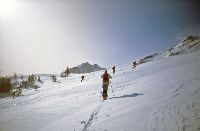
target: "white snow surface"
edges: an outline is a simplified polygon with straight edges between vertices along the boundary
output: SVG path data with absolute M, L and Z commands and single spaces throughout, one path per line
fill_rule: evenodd
M 77 74 L 64 78 L 58 78 L 58 82 L 52 82 L 48 76 L 40 76 L 43 83 L 38 83 L 36 84 L 42 88 L 34 89 L 23 89 L 23 95 L 15 98 L 0 98 L 0 131 L 200 131 L 200 51 L 195 52 L 169 57 L 165 57 L 140 65 L 135 69 L 117 69 L 115 74 L 113 75 L 110 69 L 108 71 L 113 77 L 108 93 L 109 97 L 106 101 L 101 100 L 102 82 L 100 77 L 103 71 L 100 71 L 86 74 L 85 81 L 80 82 L 82 76 Z

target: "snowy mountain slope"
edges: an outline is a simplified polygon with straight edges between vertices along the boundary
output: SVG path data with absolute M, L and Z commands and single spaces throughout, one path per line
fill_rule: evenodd
M 114 91 L 114 97 L 109 101 L 105 104 L 101 111 L 97 116 L 99 119 L 96 120 L 91 127 L 91 129 L 100 130 L 129 130 L 144 131 L 148 130 L 152 131 L 156 130 L 157 131 L 173 131 L 182 130 L 195 131 L 200 129 L 200 86 L 200 71 L 199 67 L 200 61 L 199 57 L 200 53 L 193 54 L 180 56 L 168 58 L 164 60 L 156 61 L 144 65 L 134 72 L 134 76 L 131 77 L 130 80 L 125 80 L 127 82 L 119 82 L 122 83 L 126 83 L 130 81 L 130 83 L 122 86 L 120 88 L 116 85 L 120 91 Z M 110 117 L 105 118 L 107 113 Z
M 100 131 L 104 130 L 111 131 L 193 131 L 200 131 L 200 61 L 199 38 L 195 36 L 194 40 L 186 39 L 170 50 L 155 54 L 145 57 L 145 64 L 140 64 L 133 70 L 130 68 L 117 69 L 114 75 L 108 70 L 111 74 L 113 78 L 109 89 L 109 98 L 105 102 L 100 99 L 102 88 L 102 81 L 100 77 L 104 71 L 99 71 L 85 74 L 85 80 L 81 82 L 81 74 L 72 74 L 68 77 L 64 78 L 57 77 L 58 82 L 53 82 L 50 80 L 48 75 L 40 75 L 42 83 L 38 82 L 36 84 L 41 88 L 35 89 L 23 89 L 23 95 L 15 98 L 0 98 L 0 131 L 14 131 L 18 130 L 23 131 L 75 131 L 86 131 L 91 130 Z M 169 55 L 170 51 L 176 51 L 181 52 L 175 55 Z M 192 48 L 186 48 L 186 43 L 190 46 Z
M 54 83 L 45 76 L 41 79 L 45 80 L 43 84 L 38 83 L 41 88 L 37 89 L 36 91 L 32 89 L 28 90 L 24 90 L 23 95 L 14 99 L 10 98 L 6 98 L 0 99 L 0 131 L 14 131 L 18 130 L 25 131 L 31 131 L 35 130 L 46 131 L 64 131 L 68 130 L 70 131 L 77 130 L 81 131 L 91 130 L 100 131 L 104 130 L 113 131 L 131 130 L 140 131 L 176 131 L 180 130 L 187 131 L 196 131 L 200 130 L 200 66 L 200 51 L 188 54 L 174 56 L 152 61 L 139 66 L 135 70 L 127 69 L 123 69 L 117 70 L 115 75 L 112 75 L 113 77 L 111 85 L 109 89 L 109 99 L 106 101 L 100 101 L 101 89 L 102 91 L 100 75 L 104 72 L 100 71 L 86 74 L 86 80 L 81 83 L 80 80 L 80 75 L 73 75 L 67 78 L 59 78 L 60 83 Z

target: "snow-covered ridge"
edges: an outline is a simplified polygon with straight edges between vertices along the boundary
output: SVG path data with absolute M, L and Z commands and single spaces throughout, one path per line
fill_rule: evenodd
M 71 68 L 70 67 L 70 72 L 73 73 L 77 74 L 86 73 L 90 73 L 96 71 L 103 70 L 106 68 L 101 68 L 100 66 L 96 64 L 92 65 L 90 63 L 86 62 L 84 63 L 83 63 L 75 67 Z
M 183 41 L 172 47 L 168 50 L 168 55 L 171 56 L 182 54 L 183 54 L 196 51 L 196 50 L 200 49 L 200 36 L 189 36 L 187 37 L 183 40 Z
M 138 66 L 140 64 L 141 64 L 151 61 L 155 60 L 156 58 L 165 57 L 173 56 L 178 55 L 194 52 L 200 49 L 200 36 L 188 36 L 185 38 L 179 43 L 174 46 L 172 46 L 172 47 L 161 52 L 154 53 L 138 60 L 137 61 Z

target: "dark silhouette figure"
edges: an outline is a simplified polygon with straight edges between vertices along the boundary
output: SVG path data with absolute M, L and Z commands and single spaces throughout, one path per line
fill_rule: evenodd
M 83 74 L 81 77 L 81 82 L 84 80 L 85 76 Z
M 55 82 L 56 82 L 57 78 L 56 79 L 56 75 L 52 75 L 52 81 Z
M 114 75 L 115 73 L 115 66 L 112 67 L 113 73 Z
M 103 91 L 102 96 L 104 100 L 106 100 L 108 96 L 107 93 L 108 87 L 110 83 L 109 79 L 111 79 L 112 78 L 110 74 L 107 73 L 107 70 L 105 70 L 105 73 L 101 75 L 101 78 L 103 78 L 103 87 L 102 85 Z
M 68 67 L 67 68 L 64 73 L 65 73 L 65 78 L 67 76 L 68 77 L 70 73 L 70 71 Z
M 136 67 L 137 64 L 135 60 L 133 63 L 133 65 L 132 69 Z

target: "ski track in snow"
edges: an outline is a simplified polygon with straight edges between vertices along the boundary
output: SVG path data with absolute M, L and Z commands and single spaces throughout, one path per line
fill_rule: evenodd
M 199 131 L 200 129 L 200 124 L 197 127 L 193 126 L 197 123 L 200 123 L 200 119 L 199 109 L 199 105 L 194 104 L 194 103 L 186 105 L 180 105 L 178 106 L 172 102 L 172 103 L 165 105 L 162 106 L 158 108 L 149 116 L 146 118 L 145 123 L 146 127 L 144 128 L 148 129 L 148 128 L 152 131 L 167 131 L 171 130 L 182 131 Z M 182 109 L 186 109 L 188 115 L 189 116 L 184 115 L 183 111 L 185 111 Z M 192 121 L 192 123 L 188 122 L 191 121 Z M 153 120 L 153 124 L 152 122 Z M 149 128 L 150 127 L 152 128 Z
M 101 108 L 104 101 L 103 99 L 100 103 L 94 110 L 90 116 L 89 120 L 87 122 L 84 126 L 83 130 L 81 131 L 88 131 L 88 130 L 92 123 L 95 118 L 96 114 L 97 115 Z

